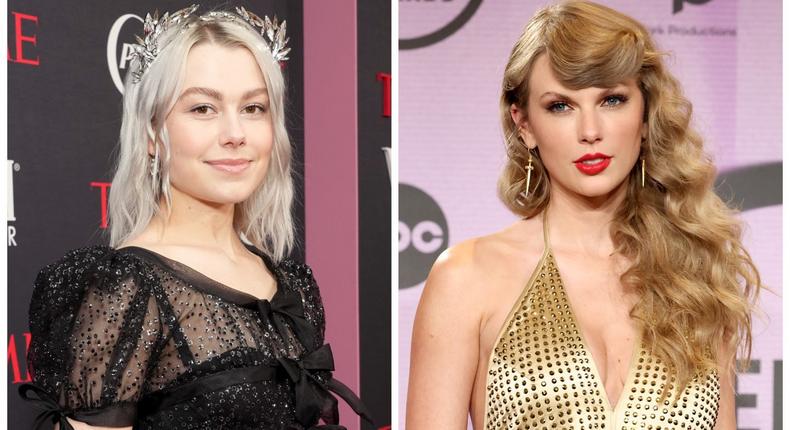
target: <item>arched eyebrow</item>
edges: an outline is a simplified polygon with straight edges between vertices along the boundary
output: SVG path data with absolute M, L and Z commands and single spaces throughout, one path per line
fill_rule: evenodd
M 551 91 L 547 91 L 540 96 L 539 99 L 542 99 L 548 97 L 552 97 L 560 99 L 564 99 L 568 100 L 571 98 L 568 96 L 557 92 Z
M 221 93 L 215 89 L 203 87 L 190 87 L 183 92 L 179 98 L 180 100 L 190 95 L 196 94 L 200 94 L 209 97 L 218 101 L 222 101 L 223 97 Z M 242 100 L 245 100 L 251 98 L 260 94 L 268 94 L 267 88 L 263 87 L 259 87 L 248 91 L 243 94 Z
M 606 96 L 619 91 L 623 91 L 628 89 L 627 85 L 623 83 L 619 83 L 611 87 L 605 88 L 600 88 L 599 96 Z M 547 91 L 540 96 L 539 100 L 549 97 L 555 98 L 563 100 L 573 100 L 573 98 L 567 95 L 554 91 Z

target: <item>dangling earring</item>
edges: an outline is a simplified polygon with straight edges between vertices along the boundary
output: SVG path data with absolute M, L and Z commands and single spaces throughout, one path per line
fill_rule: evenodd
M 646 175 L 645 166 L 645 158 L 643 157 L 641 157 L 641 185 L 643 189 L 645 185 L 645 173 Z
M 153 156 L 149 158 L 149 171 L 152 177 L 152 180 L 155 176 L 155 167 L 156 163 L 155 156 L 154 158 Z
M 155 154 L 150 160 L 150 172 L 152 180 L 152 187 L 155 195 L 158 191 L 158 176 L 159 170 L 158 172 L 159 162 L 159 150 L 157 145 L 155 150 Z
M 531 174 L 534 168 L 532 162 L 533 164 L 533 159 L 532 155 L 531 150 L 528 149 L 529 153 L 528 158 L 528 163 L 526 167 L 525 165 L 526 175 L 527 173 L 526 180 L 526 186 L 524 194 L 526 196 L 530 195 L 529 194 L 531 179 Z

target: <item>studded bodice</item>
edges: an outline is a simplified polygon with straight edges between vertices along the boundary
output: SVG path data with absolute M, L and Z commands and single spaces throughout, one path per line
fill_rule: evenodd
M 485 430 L 546 429 L 713 429 L 718 412 L 719 394 L 718 376 L 715 370 L 696 376 L 679 395 L 672 387 L 674 380 L 667 368 L 659 359 L 651 354 L 642 342 L 637 341 L 623 390 L 616 405 L 610 405 L 603 384 L 587 347 L 565 290 L 547 239 L 547 228 L 544 222 L 545 251 L 528 283 L 503 324 L 489 359 L 486 385 Z M 659 402 L 663 390 L 669 390 L 669 396 Z

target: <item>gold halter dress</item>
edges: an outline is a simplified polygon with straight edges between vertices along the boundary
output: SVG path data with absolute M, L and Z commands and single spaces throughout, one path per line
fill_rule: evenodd
M 649 352 L 641 341 L 636 342 L 624 388 L 615 406 L 611 406 L 602 382 L 571 306 L 549 245 L 547 223 L 543 221 L 544 252 L 528 283 L 508 315 L 500 331 L 489 359 L 486 389 L 485 430 L 548 429 L 713 429 L 718 412 L 719 396 L 718 374 L 715 370 L 699 375 L 689 383 L 681 394 L 671 393 L 667 399 L 659 402 L 662 391 L 671 388 L 674 381 L 666 366 Z

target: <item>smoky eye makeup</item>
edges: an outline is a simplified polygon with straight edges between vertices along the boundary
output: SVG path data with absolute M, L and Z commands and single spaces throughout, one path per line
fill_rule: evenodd
M 602 96 L 600 100 L 600 106 L 610 108 L 615 108 L 626 103 L 630 97 L 623 92 L 617 91 L 612 91 Z M 545 110 L 551 113 L 564 113 L 572 109 L 572 103 L 568 100 L 564 98 L 552 98 L 542 104 Z
M 552 92 L 544 94 L 538 101 L 539 105 L 546 111 L 552 113 L 561 113 L 569 111 L 572 106 L 572 104 L 569 98 L 561 94 Z
M 618 92 L 614 92 L 603 97 L 601 104 L 605 107 L 615 107 L 626 103 L 630 98 L 626 95 Z
M 566 112 L 570 109 L 570 105 L 567 101 L 561 100 L 553 100 L 548 103 L 545 107 L 546 110 L 553 113 L 561 113 Z

